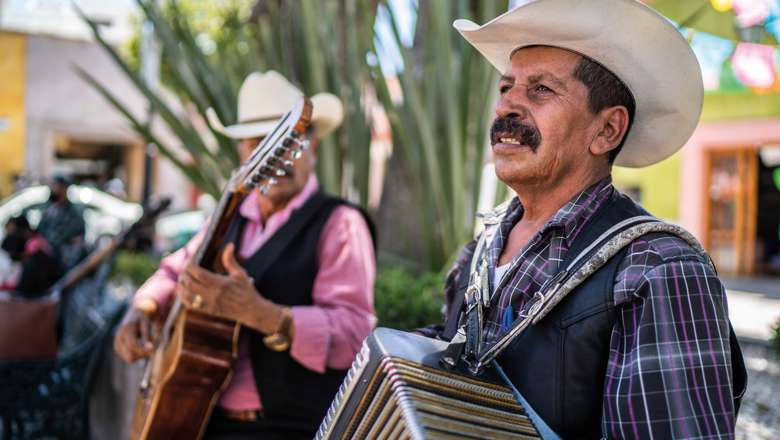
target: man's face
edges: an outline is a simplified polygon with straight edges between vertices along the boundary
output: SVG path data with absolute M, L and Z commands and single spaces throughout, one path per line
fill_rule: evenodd
M 50 186 L 51 193 L 55 200 L 60 201 L 64 201 L 67 195 L 67 190 L 68 186 L 63 183 L 54 181 Z
M 496 108 L 496 118 L 490 133 L 497 176 L 512 188 L 527 185 L 554 184 L 589 157 L 588 147 L 597 133 L 594 122 L 596 117 L 588 108 L 588 87 L 572 76 L 581 56 L 566 50 L 542 46 L 520 49 L 513 54 L 510 67 L 499 82 L 499 97 Z
M 313 138 L 310 143 L 310 148 L 304 151 L 300 158 L 293 161 L 290 167 L 285 168 L 286 176 L 276 177 L 277 183 L 271 186 L 265 196 L 271 200 L 274 204 L 280 204 L 289 200 L 302 190 L 315 167 L 316 161 L 316 142 Z M 264 138 L 260 138 L 243 139 L 240 144 L 240 155 L 242 162 L 247 160 L 253 151 Z M 290 159 L 288 156 L 284 159 Z

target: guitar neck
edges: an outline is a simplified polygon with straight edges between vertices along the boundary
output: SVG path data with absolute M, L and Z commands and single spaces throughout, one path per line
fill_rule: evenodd
M 220 261 L 221 250 L 230 225 L 249 189 L 241 186 L 241 189 L 224 191 L 217 206 L 212 215 L 212 219 L 206 231 L 204 239 L 193 256 L 193 262 L 204 268 L 212 271 L 225 273 Z M 173 304 L 160 333 L 162 343 L 158 346 L 167 347 L 168 341 L 179 314 L 183 309 L 183 305 L 179 296 L 175 295 Z M 228 188 L 232 187 L 229 182 Z
M 237 214 L 241 203 L 247 195 L 240 191 L 229 190 L 224 192 L 213 214 L 203 241 L 197 250 L 193 257 L 193 261 L 201 267 L 214 271 L 221 272 L 222 267 L 219 259 L 223 245 L 231 223 Z

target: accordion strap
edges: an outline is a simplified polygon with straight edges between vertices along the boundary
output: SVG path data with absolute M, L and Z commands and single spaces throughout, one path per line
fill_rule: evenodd
M 529 402 L 522 395 L 517 389 L 508 377 L 496 360 L 493 360 L 491 364 L 494 369 L 499 375 L 504 382 L 508 385 L 511 390 L 513 395 L 518 403 L 522 406 L 528 416 L 531 420 L 540 436 L 544 440 L 561 440 L 561 438 L 542 418 L 533 408 Z
M 604 265 L 624 248 L 639 237 L 652 232 L 663 232 L 678 236 L 689 244 L 699 253 L 706 256 L 704 249 L 692 235 L 680 226 L 669 224 L 648 216 L 637 216 L 625 220 L 611 227 L 574 258 L 563 270 L 552 277 L 528 302 L 523 310 L 508 331 L 486 350 L 482 350 L 482 333 L 485 308 L 490 306 L 488 293 L 484 291 L 487 287 L 483 281 L 486 277 L 484 259 L 484 244 L 478 245 L 474 255 L 474 260 L 483 261 L 475 265 L 472 261 L 469 286 L 466 295 L 467 304 L 466 321 L 454 338 L 445 356 L 445 363 L 452 365 L 449 358 L 455 362 L 460 357 L 468 364 L 471 373 L 477 373 L 503 352 L 506 348 L 530 326 L 537 323 L 553 310 L 565 297 Z M 462 357 L 457 355 L 463 350 L 457 350 L 457 344 L 463 345 L 465 341 L 466 350 Z

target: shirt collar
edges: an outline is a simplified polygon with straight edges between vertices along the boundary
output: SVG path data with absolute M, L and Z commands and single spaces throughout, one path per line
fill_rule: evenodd
M 279 213 L 291 212 L 299 208 L 318 190 L 319 186 L 316 175 L 313 172 L 309 177 L 306 183 L 300 192 L 296 194 Z M 239 209 L 239 214 L 243 217 L 252 222 L 263 223 L 264 220 L 261 213 L 258 200 L 260 193 L 256 190 L 250 193 L 242 203 Z
M 576 195 L 571 199 L 552 216 L 539 233 L 555 228 L 561 228 L 564 232 L 564 238 L 569 246 L 584 224 L 590 219 L 592 215 L 614 191 L 611 176 L 607 176 Z M 511 222 L 513 226 L 521 217 L 524 211 L 522 204 L 516 196 L 510 203 L 506 210 L 505 222 Z

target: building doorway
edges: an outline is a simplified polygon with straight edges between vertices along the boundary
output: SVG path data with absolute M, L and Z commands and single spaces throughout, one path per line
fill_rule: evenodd
M 775 157 L 771 157 L 767 154 L 762 154 L 758 163 L 758 193 L 757 216 L 757 245 L 756 249 L 757 269 L 758 273 L 780 276 L 780 159 L 780 147 L 775 146 Z
M 122 182 L 122 195 L 118 191 L 115 195 L 131 200 L 139 200 L 143 176 L 143 150 L 140 145 L 103 142 L 87 140 L 81 140 L 60 135 L 55 142 L 55 149 L 54 168 L 68 172 L 73 178 L 75 182 L 94 186 L 103 189 L 107 189 L 107 183 L 112 180 L 118 180 Z
M 755 255 L 756 241 L 757 197 L 758 190 L 757 183 L 758 166 L 757 153 L 754 149 L 718 149 L 707 152 L 706 178 L 708 194 L 705 211 L 705 232 L 704 246 L 709 252 L 721 273 L 736 275 L 748 275 L 755 273 L 756 261 Z
M 705 224 L 704 245 L 721 273 L 731 275 L 780 275 L 780 171 L 775 164 L 767 164 L 759 158 L 759 148 L 725 148 L 709 150 L 706 156 L 706 187 L 708 191 L 705 204 Z

